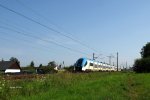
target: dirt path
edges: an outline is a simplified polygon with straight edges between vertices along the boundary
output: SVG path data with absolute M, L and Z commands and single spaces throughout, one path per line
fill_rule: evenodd
M 134 76 L 130 75 L 128 75 L 127 83 L 128 91 L 128 95 L 130 100 L 138 100 L 138 94 L 136 90 L 137 86 L 136 88 L 137 84 L 136 86 L 136 79 L 135 81 Z

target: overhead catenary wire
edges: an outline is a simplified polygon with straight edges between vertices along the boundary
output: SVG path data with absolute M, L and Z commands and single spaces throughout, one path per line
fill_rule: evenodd
M 46 28 L 47 29 L 57 33 L 58 34 L 59 34 L 68 38 L 74 41 L 78 41 L 79 40 L 75 40 L 75 39 L 61 33 L 61 32 L 54 29 L 50 27 L 35 20 L 22 14 L 11 9 L 2 5 L 1 3 L 0 6 L 1 7 L 5 9 L 18 15 L 24 18 L 37 24 L 41 26 Z M 88 55 L 89 55 L 89 54 L 88 53 Z
M 20 31 L 26 33 L 30 34 L 34 34 L 35 32 L 30 32 L 26 30 L 22 29 L 20 29 L 18 25 L 14 25 L 13 23 L 13 25 L 9 23 L 4 22 L 0 20 L 0 23 L 5 24 L 8 28 L 8 26 L 12 28 Z M 51 38 L 51 40 L 56 42 L 57 43 L 62 44 L 52 38 L 49 37 L 50 40 Z M 38 32 L 36 32 L 36 33 L 37 33 Z
M 36 11 L 32 8 L 26 5 L 22 2 L 20 0 L 16 0 L 16 2 L 28 9 L 38 16 L 40 16 L 40 18 L 42 18 L 49 23 L 54 26 L 58 28 L 59 29 L 63 30 L 64 31 L 60 33 L 62 34 L 65 33 L 74 37 L 74 35 L 72 33 L 68 32 L 58 25 L 47 18 L 41 14 Z M 82 41 L 77 39 L 71 38 L 75 40 L 74 41 L 87 48 L 92 50 L 93 51 L 98 53 L 98 51 L 94 48 L 93 48 Z
M 23 42 L 25 43 L 29 43 L 25 45 L 32 47 L 30 48 L 33 48 L 37 50 L 43 51 L 41 48 L 28 44 L 32 42 L 25 40 L 17 38 L 17 40 L 25 41 Z M 6 38 L 4 38 L 0 36 L 0 39 L 3 40 L 8 41 L 12 41 L 10 39 Z M 46 51 L 47 49 L 47 52 L 53 52 L 48 48 L 49 47 L 43 46 Z M 12 39 L 13 42 L 9 42 L 13 44 L 14 44 L 14 42 Z M 5 32 L 1 32 L 0 33 L 0 34 L 3 33 Z M 23 43 L 20 44 L 23 45 Z M 55 54 L 57 53 L 52 53 Z M 7 33 L 5 33 L 5 34 L 6 34 Z M 18 43 L 19 43 L 19 42 L 18 41 Z
M 19 43 L 21 46 L 25 46 L 25 45 L 28 46 L 33 49 L 34 51 L 37 51 L 38 50 L 38 51 L 41 51 L 41 53 L 43 53 L 43 55 L 46 49 L 46 52 L 50 53 L 49 52 L 53 52 L 52 54 L 53 54 L 53 56 L 51 55 L 52 57 L 49 58 L 52 59 L 52 57 L 58 56 L 58 54 L 56 54 L 56 52 L 52 51 L 49 48 L 46 48 L 46 47 L 45 48 L 41 48 L 30 44 L 30 45 L 29 44 L 25 44 L 25 41 L 26 43 L 30 41 L 22 40 L 23 39 L 17 38 L 17 40 L 20 39 L 21 41 L 24 41 L 24 43 L 21 42 L 16 42 Z M 8 38 L 0 36 L 0 41 L 9 41 L 10 44 L 14 45 L 15 41 L 14 40 L 9 40 L 13 38 L 11 36 L 10 39 Z M 0 32 L 0 35 L 1 33 L 7 34 L 8 33 Z M 54 61 L 54 59 L 50 61 Z M 44 52 L 42 52 L 43 50 L 44 49 Z M 29 52 L 26 53 L 29 54 Z M 49 55 L 47 55 L 49 57 Z M 26 52 L 26 50 L 25 51 Z M 30 55 L 31 56 L 31 54 Z M 32 59 L 33 60 L 33 58 Z M 16 38 L 15 38 L 16 39 Z M 31 42 L 30 43 L 31 43 Z M 38 52 L 39 53 L 39 52 Z M 36 54 L 36 53 L 35 53 Z M 27 59 L 27 58 L 26 58 Z M 40 64 L 41 64 L 41 63 Z
M 43 53 L 45 52 L 50 53 L 51 51 L 51 57 L 53 54 L 54 57 L 59 55 L 58 54 L 58 53 L 54 51 L 54 48 L 51 48 L 47 46 L 41 44 L 40 43 L 41 47 L 34 45 L 33 46 L 31 42 L 33 42 L 31 40 L 21 39 L 19 37 L 17 38 L 15 37 L 16 42 L 18 40 L 24 41 L 22 42 L 17 42 L 16 44 L 14 40 L 10 40 L 13 39 L 9 34 L 10 33 L 4 32 L 0 32 L 0 34 L 4 34 L 6 35 L 7 34 L 8 35 L 6 39 L 6 37 L 2 37 L 2 35 L 0 37 L 1 42 L 2 40 L 7 41 L 9 41 L 9 43 L 15 45 L 19 43 L 21 46 L 28 46 L 28 49 L 30 47 L 32 49 L 36 51 L 39 50 L 37 51 L 41 51 L 41 53 L 45 54 Z M 11 39 L 8 38 L 9 36 L 10 38 Z M 44 52 L 42 51 L 44 50 Z M 26 52 L 26 49 L 25 50 Z
M 25 16 L 25 15 L 20 13 L 5 6 L 1 4 L 0 3 L 0 7 L 5 9 L 20 16 L 26 19 L 39 25 L 43 27 L 56 33 L 63 36 L 68 38 L 78 43 L 87 47 L 88 47 L 88 46 L 77 40 L 71 37 L 61 33 L 61 32 L 54 29 L 50 27 L 35 20 L 27 16 Z M 91 49 L 92 49 L 92 48 L 91 47 Z M 94 51 L 95 51 L 95 50 L 94 49 Z M 96 52 L 97 52 L 97 51 L 96 50 Z
M 26 34 L 28 33 L 28 34 L 32 34 L 32 32 L 28 32 L 21 29 L 17 28 L 18 26 L 11 25 L 10 23 L 9 24 L 1 21 L 0 21 L 4 25 L 5 24 L 7 26 L 11 27 L 11 28 L 14 28 L 18 30 L 22 30 L 24 33 L 26 33 Z M 49 47 L 41 44 L 39 44 L 45 47 L 43 47 L 50 51 Z M 20 39 L 18 38 L 19 40 L 31 43 L 31 41 L 27 41 L 23 39 Z M 85 55 L 89 56 L 90 57 L 91 55 L 88 54 L 86 52 Z M 4 34 L 10 34 L 6 32 L 3 32 Z M 3 29 L 3 27 L 0 28 Z M 101 54 L 98 57 L 98 59 Z M 36 38 L 34 38 L 35 39 L 37 40 Z M 32 36 L 31 38 L 33 38 Z M 54 48 L 51 48 L 54 49 Z M 83 54 L 83 53 L 80 53 Z M 6 27 L 4 29 L 6 28 Z M 10 29 L 10 28 L 9 29 Z M 12 30 L 11 31 L 12 31 Z M 2 33 L 2 32 L 1 33 Z M 18 34 L 18 33 L 17 33 Z M 21 34 L 20 34 L 21 35 Z M 23 35 L 24 36 L 24 35 Z M 45 42 L 45 41 L 44 42 Z
M 20 15 L 20 16 L 23 15 L 22 17 L 24 16 L 24 19 L 26 17 L 26 19 L 28 19 L 28 20 L 31 19 L 30 21 L 31 21 L 37 24 L 40 25 L 40 22 L 38 23 L 39 22 L 27 16 L 26 16 L 7 7 L 2 5 L 2 4 L 0 4 L 0 7 L 4 8 L 5 9 L 9 10 L 10 11 L 14 13 L 16 12 L 17 15 Z M 43 26 L 43 27 L 47 28 L 47 29 L 52 31 L 58 33 L 58 34 L 62 34 L 62 36 L 64 36 L 67 37 L 67 38 L 70 37 L 71 39 L 74 39 L 74 38 L 72 38 L 69 36 L 67 37 L 67 35 L 62 34 L 62 32 L 58 31 L 57 30 L 55 31 L 55 29 L 54 30 L 51 30 L 52 29 L 54 29 L 48 26 L 47 25 L 41 23 L 42 25 L 41 25 L 42 26 L 42 25 L 45 25 L 45 26 Z M 82 43 L 84 44 L 83 42 L 79 41 L 79 42 L 81 42 L 81 45 Z M 94 48 L 91 48 L 91 49 L 94 49 Z M 57 26 L 54 24 L 55 26 Z M 47 27 L 45 27 L 46 25 Z M 64 32 L 67 33 L 67 32 Z M 17 1 L 18 1 L 18 0 Z M 8 8 L 8 9 L 7 8 Z M 33 10 L 34 11 L 34 10 Z M 14 11 L 14 12 L 13 11 Z M 18 14 L 17 13 L 18 13 Z M 29 18 L 29 19 L 28 18 Z M 35 21 L 35 22 L 34 21 Z M 50 29 L 49 28 L 50 28 Z M 73 41 L 74 41 L 74 40 Z M 78 40 L 77 40 L 78 41 Z M 85 44 L 86 45 L 86 44 Z M 88 45 L 87 45 L 88 46 Z M 89 47 L 88 47 L 89 48 Z M 95 51 L 95 50 L 94 50 Z
M 36 36 L 30 34 L 35 34 L 31 32 L 28 32 L 21 29 L 17 28 L 18 27 L 4 22 L 0 21 L 2 23 L 4 24 L 7 25 L 7 27 L 6 26 L 2 26 L 0 27 L 1 29 L 6 29 L 6 30 L 9 30 L 14 32 L 20 32 L 20 35 L 24 35 L 25 34 L 32 36 L 31 38 L 36 37 L 34 39 L 37 39 L 37 37 L 38 37 L 39 40 L 42 41 L 46 42 L 47 43 L 53 42 L 53 43 L 50 43 L 59 46 L 61 45 L 61 48 L 63 46 L 63 48 L 65 48 L 65 49 L 71 49 L 74 50 L 74 52 L 77 52 L 89 56 L 89 54 L 88 53 L 82 52 L 81 50 L 80 51 L 79 50 L 77 50 L 64 46 L 57 42 L 54 42 L 54 41 L 50 41 L 51 40 L 43 39 L 43 38 Z M 8 26 L 11 27 L 11 28 L 8 28 Z M 12 28 L 15 28 L 15 29 L 12 29 Z M 24 34 L 21 34 L 21 33 L 24 33 Z M 20 30 L 20 31 L 17 31 Z M 50 39 L 53 40 L 53 39 Z M 28 37 L 30 37 L 28 36 Z M 20 31 L 21 31 L 21 32 Z M 22 32 L 23 31 L 23 32 Z M 18 34 L 18 33 L 17 33 Z M 40 38 L 40 39 L 39 39 Z M 55 44 L 54 43 L 55 43 Z M 57 44 L 58 44 L 58 45 Z
M 0 26 L 1 29 L 3 29 L 15 32 L 18 34 L 23 35 L 27 37 L 32 37 L 30 38 L 38 39 L 45 42 L 53 44 L 58 46 L 69 50 L 74 52 L 83 54 L 87 55 L 89 55 L 84 52 L 79 51 L 68 47 L 64 46 L 53 41 L 48 40 L 44 39 L 43 39 L 40 37 L 29 34 L 24 33 L 10 28 L 4 26 Z
M 18 26 L 17 26 L 16 25 L 14 26 L 14 24 L 12 25 L 10 23 L 9 24 L 2 21 L 0 21 L 0 23 L 2 23 L 3 25 L 6 25 L 7 27 L 3 26 L 1 27 L 2 28 L 4 27 L 6 29 L 6 28 L 11 27 L 11 28 L 8 29 L 11 29 L 12 32 L 12 27 L 16 31 L 17 30 L 18 31 L 19 30 L 19 32 L 21 31 L 22 33 L 26 33 L 26 34 L 34 34 L 33 32 L 24 31 L 23 29 L 18 28 Z M 81 50 L 79 52 L 87 56 L 90 56 L 90 55 L 88 55 L 88 53 L 82 52 Z M 49 42 L 43 41 L 47 43 L 49 43 Z M 57 44 L 60 44 L 60 43 L 56 42 Z M 54 40 L 51 38 L 51 40 Z M 44 39 L 44 40 L 47 40 L 47 39 Z M 33 37 L 31 37 L 32 39 Z M 42 41 L 41 39 L 40 41 Z M 33 38 L 36 39 L 36 38 Z M 7 30 L 9 30 L 7 29 Z M 6 33 L 6 32 L 5 32 Z M 40 37 L 41 38 L 41 37 Z M 43 38 L 42 38 L 43 39 Z M 44 45 L 45 46 L 45 45 Z M 66 47 L 66 46 L 65 46 Z M 76 51 L 77 51 L 77 50 Z
M 30 55 L 30 56 L 32 60 L 33 60 L 33 56 L 32 58 L 31 55 L 33 55 L 33 53 L 34 53 L 36 54 L 35 56 L 37 56 L 37 54 L 36 50 L 37 52 L 38 50 L 38 54 L 39 53 L 43 55 L 40 57 L 46 56 L 50 58 L 51 59 L 55 57 L 56 56 L 58 56 L 58 53 L 55 52 L 50 49 L 45 47 L 43 48 L 33 45 L 31 45 L 31 41 L 29 45 L 29 42 L 27 45 L 26 43 L 30 41 L 22 40 L 22 39 L 20 40 L 25 42 L 24 43 L 22 42 L 17 42 L 18 47 L 19 45 L 22 46 L 28 46 L 28 48 L 32 49 L 34 52 L 33 51 L 32 54 L 28 54 L 30 53 L 29 52 L 28 50 L 24 49 L 23 48 L 24 52 L 23 50 L 24 54 L 26 51 L 27 54 L 26 55 Z M 5 37 L 0 36 L 0 41 L 2 42 L 3 41 L 7 41 L 5 42 L 9 41 L 10 44 L 15 45 L 16 45 L 16 42 L 14 40 L 10 40 L 13 38 L 11 36 L 10 39 Z M 49 55 L 47 55 L 48 52 L 49 53 L 49 52 L 53 52 Z M 5 53 L 9 53 L 9 51 L 5 51 Z M 29 58 L 26 58 L 24 55 L 23 58 L 27 59 Z M 15 48 L 17 49 L 23 51 L 19 48 Z M 19 39 L 18 37 L 17 40 Z M 2 33 L 1 31 L 0 33 Z M 44 49 L 44 52 L 43 51 Z M 47 52 L 47 53 L 46 53 L 45 52 Z M 31 52 L 31 50 L 30 51 Z

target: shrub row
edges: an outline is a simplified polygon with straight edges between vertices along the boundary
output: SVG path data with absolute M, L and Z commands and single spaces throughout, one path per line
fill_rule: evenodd
M 145 73 L 150 72 L 150 57 L 147 58 L 145 58 L 137 59 L 134 64 L 134 69 L 133 67 L 134 71 L 135 71 L 139 73 L 143 72 L 147 72 Z

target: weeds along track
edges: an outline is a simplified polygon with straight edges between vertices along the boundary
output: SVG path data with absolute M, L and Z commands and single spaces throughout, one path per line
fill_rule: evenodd
M 48 76 L 49 75 L 53 75 L 58 73 L 55 73 L 51 74 L 17 74 L 19 75 L 11 74 L 5 74 L 0 76 L 4 78 L 7 80 L 27 80 L 25 79 L 30 80 L 34 79 L 32 80 L 37 79 L 41 79 Z M 111 73 L 115 73 L 113 72 L 99 72 L 87 71 L 83 72 L 85 71 L 74 71 L 70 72 L 64 72 L 64 75 L 66 73 L 79 74 L 86 74 L 99 73 L 106 73 L 104 74 Z
M 40 79 L 48 75 L 44 74 L 21 74 L 19 75 L 3 75 L 2 77 L 6 79 L 7 80 L 18 80 L 31 79 Z

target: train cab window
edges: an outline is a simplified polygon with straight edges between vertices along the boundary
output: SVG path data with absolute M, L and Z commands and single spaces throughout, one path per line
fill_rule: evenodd
M 83 61 L 83 59 L 79 59 L 77 63 L 77 66 L 81 66 Z
M 90 63 L 90 66 L 93 66 L 93 63 Z
M 85 67 L 87 64 L 87 60 L 84 65 Z

